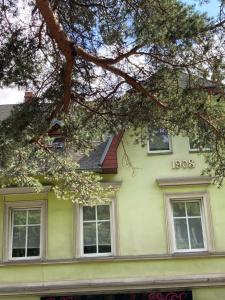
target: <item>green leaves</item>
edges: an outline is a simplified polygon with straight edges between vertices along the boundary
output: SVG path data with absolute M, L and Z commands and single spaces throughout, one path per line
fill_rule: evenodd
M 104 188 L 101 184 L 101 177 L 91 172 L 80 172 L 78 163 L 77 165 L 72 158 L 68 156 L 68 153 L 58 153 L 49 149 L 49 151 L 32 144 L 31 144 L 19 149 L 14 149 L 13 154 L 0 170 L 0 183 L 1 187 L 13 186 L 26 187 L 33 187 L 35 192 L 41 192 L 43 185 L 47 184 L 52 186 L 52 188 L 58 200 L 69 200 L 75 203 L 91 205 L 97 204 L 109 201 L 113 191 L 113 188 Z
M 10 117 L 2 122 L 0 126 L 0 187 L 15 186 L 25 187 L 26 186 L 33 187 L 36 192 L 40 192 L 44 184 L 52 185 L 52 188 L 55 193 L 57 198 L 63 200 L 70 200 L 76 203 L 81 203 L 90 205 L 103 202 L 108 201 L 112 191 L 111 188 L 103 188 L 101 184 L 101 177 L 91 172 L 81 172 L 78 165 L 74 160 L 74 147 L 84 149 L 84 144 L 79 142 L 84 138 L 82 134 L 74 141 L 72 138 L 66 146 L 73 145 L 72 149 L 67 147 L 64 151 L 57 151 L 51 147 L 52 139 L 45 133 L 51 128 L 47 121 L 48 111 L 48 104 L 44 104 L 38 99 L 33 99 L 32 102 L 15 106 Z M 91 136 L 87 136 L 85 144 L 88 152 L 88 142 Z M 69 129 L 66 121 L 65 129 Z M 88 133 L 85 129 L 83 134 L 87 135 Z M 64 129 L 62 125 L 61 129 L 62 133 Z M 63 134 L 66 135 L 66 130 Z
M 223 166 L 224 124 L 224 35 L 222 26 L 214 25 L 214 21 L 194 11 L 193 7 L 188 6 L 177 0 L 139 0 L 125 1 L 119 0 L 93 1 L 89 0 L 81 1 L 64 0 L 50 1 L 54 21 L 60 23 L 60 31 L 69 43 L 77 53 L 70 62 L 73 72 L 68 80 L 66 71 L 67 59 L 59 50 L 54 35 L 54 30 L 50 30 L 35 5 L 35 1 L 28 1 L 29 5 L 24 4 L 28 17 L 21 21 L 18 0 L 6 0 L 0 6 L 0 87 L 11 85 L 33 89 L 35 93 L 32 103 L 16 106 L 9 118 L 0 124 L 0 153 L 1 175 L 4 184 L 36 186 L 39 190 L 41 182 L 50 181 L 58 198 L 69 198 L 75 202 L 100 199 L 98 195 L 103 193 L 98 177 L 91 173 L 80 172 L 79 167 L 73 163 L 72 152 L 88 153 L 96 140 L 104 140 L 106 136 L 131 128 L 135 133 L 135 139 L 143 145 L 146 140 L 146 129 L 148 125 L 153 131 L 159 128 L 166 128 L 173 134 L 188 134 L 199 145 L 212 144 L 212 160 L 208 159 L 210 172 L 222 177 L 224 176 Z M 65 140 L 66 152 L 54 152 L 49 146 L 50 141 L 48 135 L 53 117 L 64 122 L 59 132 Z M 63 111 L 66 81 L 69 110 Z

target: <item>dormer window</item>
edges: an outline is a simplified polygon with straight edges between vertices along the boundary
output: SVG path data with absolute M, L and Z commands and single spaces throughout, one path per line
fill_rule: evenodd
M 201 146 L 197 146 L 195 141 L 194 141 L 189 138 L 189 151 L 192 152 L 205 152 L 210 151 L 210 147 L 207 145 L 203 146 L 205 147 Z
M 149 139 L 148 145 L 149 153 L 171 153 L 172 151 L 171 143 L 171 139 L 166 129 L 160 128 L 162 129 L 158 129 L 158 130 L 154 136 L 150 138 Z
M 53 149 L 60 150 L 64 150 L 65 146 L 65 142 L 64 138 L 60 137 L 58 137 L 54 139 L 52 143 L 52 145 Z

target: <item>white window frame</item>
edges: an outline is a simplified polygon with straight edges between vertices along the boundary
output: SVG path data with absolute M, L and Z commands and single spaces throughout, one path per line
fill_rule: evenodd
M 191 148 L 191 142 L 190 138 L 188 138 L 189 142 L 189 152 L 196 152 L 194 153 L 199 152 L 209 152 L 212 150 L 209 148 L 200 148 L 202 149 L 198 148 Z
M 115 199 L 114 199 L 109 203 L 101 204 L 104 205 L 109 205 L 110 211 L 110 223 L 111 243 L 111 252 L 107 253 L 87 253 L 89 254 L 84 253 L 83 248 L 83 206 L 78 206 L 77 209 L 77 215 L 76 217 L 77 221 L 78 229 L 76 233 L 77 237 L 77 246 L 78 244 L 76 256 L 79 257 L 85 257 L 89 258 L 94 257 L 101 257 L 114 256 L 116 253 L 116 235 L 117 237 L 116 230 L 115 222 L 116 214 L 116 210 Z
M 212 227 L 210 203 L 209 202 L 209 196 L 207 192 L 199 192 L 197 193 L 185 193 L 165 194 L 166 224 L 167 232 L 168 248 L 168 252 L 173 253 L 191 253 L 206 252 L 206 251 L 210 252 L 214 250 L 214 245 Z M 194 249 L 176 249 L 176 245 L 175 234 L 173 214 L 172 202 L 181 201 L 187 202 L 191 202 L 199 200 L 200 204 L 201 214 L 202 228 L 203 236 L 204 248 Z
M 4 219 L 4 233 L 5 231 L 4 238 L 5 244 L 4 251 L 4 261 L 25 261 L 40 260 L 44 258 L 46 254 L 46 223 L 47 225 L 46 218 L 46 200 L 41 200 L 31 201 L 27 200 L 25 201 L 13 201 L 5 202 Z M 40 228 L 40 256 L 17 257 L 12 257 L 12 243 L 13 227 L 12 220 L 13 211 L 19 209 L 40 209 L 41 213 Z
M 167 154 L 172 153 L 172 139 L 170 134 L 168 132 L 168 136 L 169 148 L 168 150 L 151 150 L 150 147 L 150 140 L 148 136 L 148 141 L 147 145 L 148 143 L 147 149 L 148 147 L 148 153 L 151 154 Z M 149 130 L 148 131 L 149 133 Z

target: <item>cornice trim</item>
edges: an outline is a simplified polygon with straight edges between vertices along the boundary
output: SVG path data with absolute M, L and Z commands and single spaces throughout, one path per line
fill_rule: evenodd
M 35 189 L 31 187 L 10 187 L 6 188 L 0 188 L 0 195 L 17 194 L 27 194 L 31 193 L 32 194 L 36 193 Z M 122 184 L 122 181 L 102 181 L 101 183 L 103 187 L 108 187 L 110 186 L 116 189 L 120 188 Z M 37 194 L 47 193 L 51 190 L 52 186 L 43 186 L 43 187 L 40 192 L 40 193 Z
M 213 178 L 208 176 L 197 176 L 195 177 L 185 177 L 167 178 L 157 178 L 156 180 L 157 184 L 161 187 L 172 187 L 181 186 L 200 185 L 208 185 L 211 183 L 212 183 Z
M 103 187 L 107 188 L 107 187 L 111 186 L 113 188 L 117 189 L 121 187 L 122 183 L 122 181 L 102 181 L 101 183 Z
M 225 273 L 217 273 L 219 274 L 209 273 L 211 274 L 184 275 L 180 276 L 160 277 L 127 278 L 108 279 L 86 280 L 75 280 L 48 282 L 36 282 L 30 283 L 22 282 L 10 284 L 0 284 L 0 295 L 41 295 L 46 294 L 51 295 L 61 293 L 81 293 L 94 292 L 92 293 L 101 292 L 109 292 L 139 290 L 162 289 L 166 289 L 177 288 L 175 289 L 186 288 L 191 289 L 193 288 L 206 287 L 225 286 Z
M 168 254 L 163 254 L 141 255 L 137 255 L 117 256 L 87 257 L 83 257 L 67 259 L 44 259 L 26 260 L 14 261 L 0 262 L 0 268 L 4 268 L 10 266 L 8 267 L 19 265 L 27 266 L 40 265 L 46 265 L 69 264 L 78 264 L 93 263 L 106 262 L 104 263 L 127 261 L 141 261 L 164 260 L 185 260 L 202 259 L 225 258 L 225 252 L 211 252 L 205 251 L 203 252 L 178 253 Z
M 35 189 L 31 187 L 10 187 L 8 188 L 1 188 L 0 191 L 0 195 L 15 194 L 19 194 L 36 193 Z M 51 190 L 51 186 L 43 186 L 43 187 L 40 192 L 41 193 L 47 193 Z

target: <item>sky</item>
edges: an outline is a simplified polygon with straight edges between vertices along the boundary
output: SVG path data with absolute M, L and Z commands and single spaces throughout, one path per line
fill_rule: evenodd
M 23 101 L 25 91 L 21 90 L 20 91 L 15 88 L 2 88 L 4 89 L 0 89 L 0 105 L 5 104 L 19 103 Z M 200 12 L 205 12 L 211 17 L 215 17 L 218 15 L 219 11 L 219 1 L 217 0 L 211 0 L 204 4 L 200 6 L 199 1 L 193 0 L 183 0 L 182 2 L 193 5 L 194 4 L 196 5 L 196 9 Z
M 195 4 L 196 6 L 196 10 L 203 13 L 206 12 L 211 17 L 216 17 L 218 15 L 219 11 L 219 2 L 221 1 L 215 0 L 209 0 L 208 3 L 204 3 L 203 5 L 199 5 L 199 1 L 193 0 L 183 0 L 182 2 L 192 5 Z

